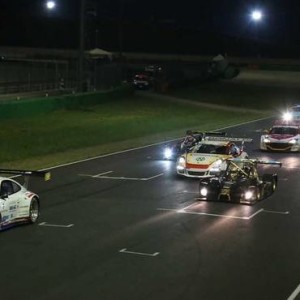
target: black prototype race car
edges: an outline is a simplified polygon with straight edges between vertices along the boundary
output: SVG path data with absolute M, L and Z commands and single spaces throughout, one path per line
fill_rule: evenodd
M 258 165 L 276 165 L 281 167 L 281 163 L 277 161 L 267 161 L 255 159 L 239 159 L 233 158 L 225 161 L 223 163 L 222 169 L 219 174 L 201 179 L 199 185 L 199 200 L 235 202 L 238 203 L 251 205 L 262 199 L 269 197 L 275 190 L 277 186 L 277 173 L 268 173 L 260 175 L 258 172 Z

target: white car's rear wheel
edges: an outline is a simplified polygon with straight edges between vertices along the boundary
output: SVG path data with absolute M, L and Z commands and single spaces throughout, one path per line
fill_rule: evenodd
M 29 222 L 31 223 L 35 223 L 37 220 L 39 216 L 40 212 L 40 207 L 38 199 L 35 196 L 31 201 L 30 205 L 29 214 Z

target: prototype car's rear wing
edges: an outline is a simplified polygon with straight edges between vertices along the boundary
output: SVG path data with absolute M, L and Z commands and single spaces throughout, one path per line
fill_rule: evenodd
M 202 134 L 204 139 L 207 140 L 209 140 L 211 138 L 224 137 L 228 134 L 225 132 L 203 132 Z

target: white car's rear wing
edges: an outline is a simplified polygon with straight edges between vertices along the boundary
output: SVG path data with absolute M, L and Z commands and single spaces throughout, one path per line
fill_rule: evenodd
M 220 141 L 237 142 L 251 142 L 254 140 L 250 138 L 243 138 L 231 137 L 215 136 L 208 136 L 204 138 L 205 140 L 210 141 Z
M 43 177 L 45 181 L 47 181 L 51 179 L 51 173 L 48 171 L 44 171 L 26 170 L 6 169 L 0 169 L 0 174 L 18 175 L 24 176 L 28 176 Z
M 7 169 L 0 169 L 0 174 L 12 175 L 16 175 L 23 176 L 24 178 L 24 187 L 28 188 L 29 180 L 29 178 L 33 176 L 36 177 L 41 177 L 46 181 L 50 180 L 51 179 L 51 175 L 50 171 L 43 171 L 29 170 L 25 170 Z

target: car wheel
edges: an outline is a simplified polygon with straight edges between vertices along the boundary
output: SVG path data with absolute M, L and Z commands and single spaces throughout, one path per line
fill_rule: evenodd
M 35 223 L 37 220 L 39 216 L 40 212 L 40 207 L 38 199 L 35 196 L 31 201 L 29 211 L 29 222 L 31 223 Z
M 270 188 L 267 191 L 268 194 L 270 195 L 276 190 L 277 186 L 277 178 L 275 177 L 271 174 L 264 174 L 262 179 L 264 183 L 268 183 L 270 184 Z
M 271 184 L 271 193 L 272 193 L 276 190 L 277 186 L 277 182 L 273 177 Z
M 260 201 L 262 198 L 261 192 L 259 187 L 256 187 L 254 193 L 255 202 L 256 201 Z

